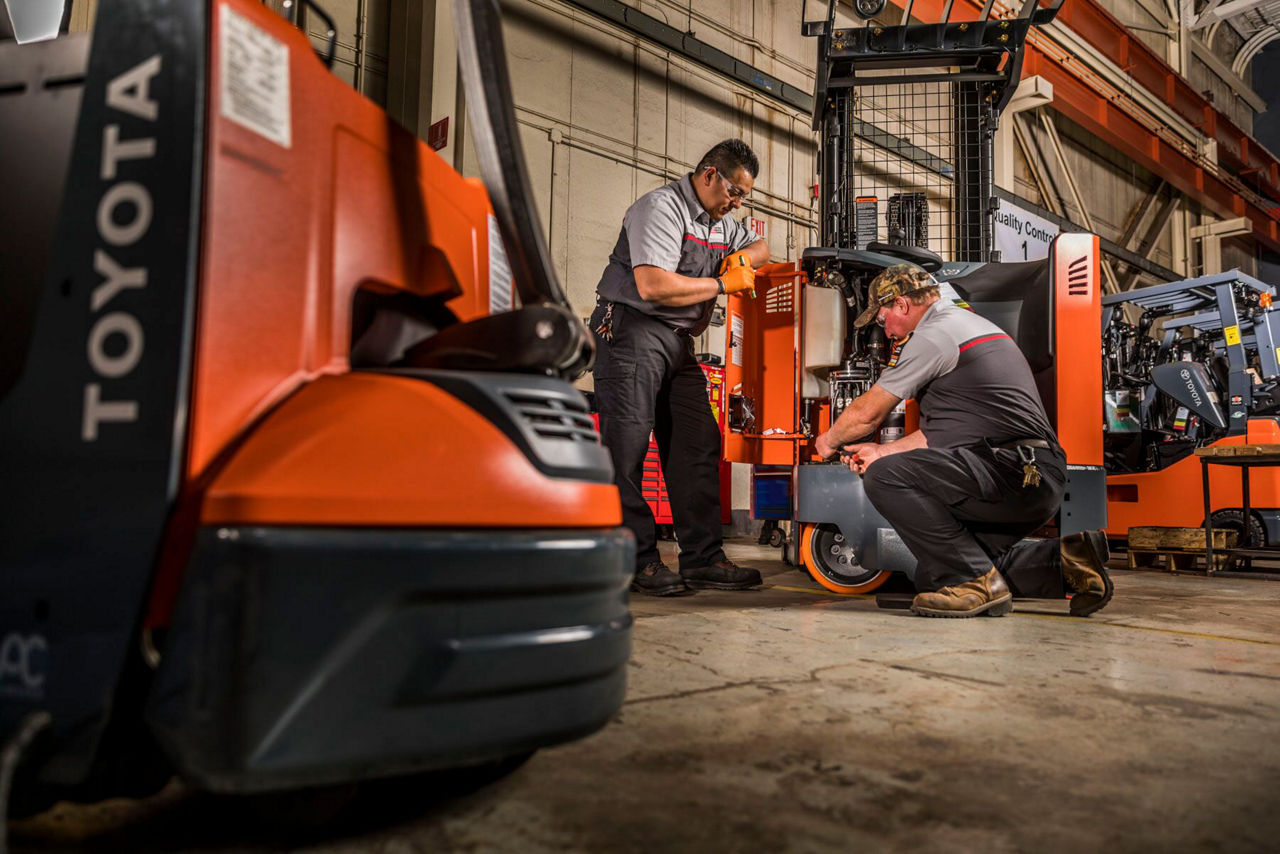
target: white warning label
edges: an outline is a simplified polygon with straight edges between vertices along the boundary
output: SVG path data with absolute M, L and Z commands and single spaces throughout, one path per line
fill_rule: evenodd
M 744 322 L 742 316 L 736 314 L 731 316 L 731 330 L 730 339 L 731 361 L 733 365 L 741 367 L 743 364 L 743 340 Z
M 221 7 L 221 40 L 220 106 L 223 116 L 286 148 L 291 147 L 291 127 L 288 46 L 224 3 Z
M 494 314 L 513 310 L 512 273 L 496 218 L 491 213 L 488 217 L 489 245 L 489 313 Z

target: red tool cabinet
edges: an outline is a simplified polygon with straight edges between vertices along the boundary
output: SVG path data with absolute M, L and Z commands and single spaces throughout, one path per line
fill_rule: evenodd
M 644 461 L 642 477 L 642 492 L 654 515 L 657 525 L 669 525 L 673 524 L 670 501 L 661 467 L 656 441 L 651 433 L 648 453 Z M 725 423 L 727 398 L 724 392 L 724 367 L 703 365 L 703 370 L 707 377 L 708 394 L 713 412 L 723 436 Z M 721 510 L 721 524 L 728 524 L 731 520 L 731 463 L 721 459 L 719 471 Z

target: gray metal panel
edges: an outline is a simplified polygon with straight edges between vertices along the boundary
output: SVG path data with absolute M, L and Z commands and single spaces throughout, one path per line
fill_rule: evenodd
M 1259 293 L 1273 294 L 1272 287 L 1238 270 L 1232 270 L 1226 272 L 1102 296 L 1102 302 L 1104 306 L 1120 303 L 1131 303 L 1145 308 L 1160 309 L 1168 313 L 1192 310 L 1197 307 L 1212 305 L 1214 300 L 1212 289 L 1217 286 L 1239 283 Z
M 1274 309 L 1261 313 L 1251 324 L 1255 327 L 1254 342 L 1249 342 L 1248 337 L 1242 338 L 1242 342 L 1246 347 L 1256 345 L 1257 349 L 1261 375 L 1264 380 L 1274 379 L 1280 372 L 1280 354 L 1277 350 L 1277 344 L 1272 320 L 1274 313 Z
M 1065 490 L 1059 517 L 1059 533 L 1064 536 L 1082 531 L 1104 529 L 1107 523 L 1106 472 L 1102 466 L 1069 465 Z
M 888 521 L 878 513 L 866 495 L 861 477 L 840 464 L 812 464 L 798 466 L 796 486 L 796 519 L 802 522 L 835 524 L 852 546 L 858 562 L 867 569 L 898 571 L 914 579 L 916 562 Z

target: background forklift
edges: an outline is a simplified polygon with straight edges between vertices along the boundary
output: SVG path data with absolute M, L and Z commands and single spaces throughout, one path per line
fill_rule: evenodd
M 1206 522 L 1201 464 L 1192 452 L 1198 447 L 1280 443 L 1280 369 L 1273 287 L 1236 270 L 1104 296 L 1103 310 L 1108 536 L 1124 540 L 1134 526 L 1200 528 Z M 1260 548 L 1280 543 L 1280 478 L 1272 468 L 1262 468 L 1252 473 L 1250 518 L 1244 516 L 1240 473 L 1219 467 L 1210 467 L 1211 526 L 1237 532 L 1240 540 Z
M 0 47 L 4 228 L 3 374 L 0 378 L 0 646 L 0 739 L 5 745 L 0 794 L 18 816 L 63 799 L 88 800 L 153 792 L 175 773 L 194 786 L 224 793 L 274 792 L 488 762 L 582 736 L 604 725 L 622 704 L 631 623 L 626 594 L 635 547 L 623 528 L 609 463 L 579 393 L 565 382 L 591 364 L 592 344 L 557 283 L 534 211 L 514 119 L 496 5 L 490 0 L 456 0 L 461 63 L 488 194 L 331 74 L 297 27 L 252 0 L 102 0 L 93 37 Z
M 1027 0 L 1017 17 L 993 20 L 989 3 L 977 20 L 951 21 L 946 10 L 940 24 L 909 25 L 910 2 L 899 26 L 837 27 L 835 3 L 829 1 L 825 19 L 805 22 L 804 33 L 819 38 L 814 127 L 820 136 L 820 246 L 806 249 L 798 266 L 761 268 L 755 301 L 729 298 L 726 384 L 730 392 L 726 456 L 734 461 L 791 466 L 796 558 L 817 582 L 838 593 L 870 592 L 884 584 L 894 570 L 912 577 L 916 563 L 903 542 L 865 497 L 860 477 L 839 464 L 818 461 L 811 443 L 849 403 L 873 384 L 890 356 L 891 345 L 877 326 L 853 330 L 852 321 L 867 303 L 867 284 L 886 266 L 909 262 L 943 281 L 943 299 L 960 300 L 1007 331 L 1027 356 L 1051 420 L 1067 452 L 1070 482 L 1056 528 L 1063 534 L 1104 526 L 1105 480 L 1102 464 L 1098 241 L 1092 234 L 1063 234 L 1053 242 L 1048 260 L 1001 264 L 994 248 L 993 139 L 998 119 L 1019 80 L 1024 39 L 1030 28 L 1052 21 L 1063 0 L 1038 8 L 1038 0 Z M 879 439 L 887 442 L 917 428 L 914 401 L 909 401 L 883 425 Z

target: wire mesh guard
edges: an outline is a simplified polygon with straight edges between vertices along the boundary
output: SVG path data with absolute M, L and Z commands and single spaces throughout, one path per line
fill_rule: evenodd
M 990 195 L 989 140 L 984 141 L 984 99 L 977 82 L 921 82 L 879 84 L 868 82 L 833 93 L 833 112 L 849 142 L 843 146 L 840 169 L 830 208 L 833 245 L 863 248 L 875 241 L 926 248 L 949 260 L 979 260 L 990 230 L 988 208 Z M 926 74 L 937 69 L 920 69 Z

